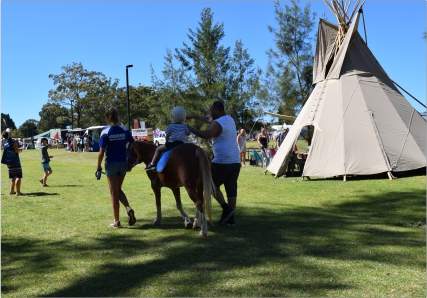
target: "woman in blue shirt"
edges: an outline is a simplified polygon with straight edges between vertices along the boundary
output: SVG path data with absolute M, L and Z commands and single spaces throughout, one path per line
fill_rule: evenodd
M 100 141 L 100 148 L 98 158 L 97 170 L 100 170 L 102 161 L 105 154 L 105 172 L 109 184 L 111 200 L 114 218 L 114 222 L 110 223 L 110 227 L 117 228 L 121 228 L 119 217 L 120 202 L 125 206 L 128 217 L 128 224 L 132 226 L 136 221 L 134 214 L 134 210 L 130 207 L 126 196 L 122 189 L 122 186 L 127 170 L 126 149 L 127 143 L 134 147 L 135 152 L 138 154 L 139 162 L 142 160 L 136 147 L 132 136 L 129 130 L 125 127 L 119 124 L 119 118 L 117 109 L 110 107 L 105 114 L 108 126 L 101 132 Z

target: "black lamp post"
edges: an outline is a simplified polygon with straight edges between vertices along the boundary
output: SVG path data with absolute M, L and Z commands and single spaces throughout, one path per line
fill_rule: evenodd
M 128 68 L 132 68 L 134 66 L 132 65 L 127 65 L 126 68 L 126 82 L 127 98 L 127 110 L 128 124 L 128 128 L 130 131 L 130 112 L 129 95 L 129 91 L 128 74 Z
M 71 129 L 73 129 L 73 101 L 75 100 L 71 99 L 70 101 L 71 105 L 71 116 L 72 118 Z

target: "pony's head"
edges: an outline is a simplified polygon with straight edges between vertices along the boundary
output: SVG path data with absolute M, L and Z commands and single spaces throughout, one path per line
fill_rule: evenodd
M 137 165 L 137 155 L 134 150 L 132 146 L 131 146 L 129 142 L 127 145 L 127 153 L 126 157 L 127 163 L 127 172 L 129 172 L 131 171 L 133 167 Z

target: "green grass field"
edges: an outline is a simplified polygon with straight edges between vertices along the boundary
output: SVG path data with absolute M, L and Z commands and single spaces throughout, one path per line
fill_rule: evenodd
M 220 205 L 213 201 L 213 225 L 209 224 L 208 237 L 200 238 L 198 231 L 185 230 L 170 189 L 163 189 L 163 221 L 161 226 L 152 226 L 156 213 L 153 193 L 143 165 L 138 166 L 125 177 L 124 190 L 135 212 L 137 223 L 132 227 L 128 227 L 125 209 L 121 206 L 122 229 L 112 229 L 107 226 L 113 219 L 106 176 L 96 181 L 95 175 L 97 153 L 75 153 L 51 149 L 53 174 L 48 181 L 49 187 L 43 188 L 37 180 L 42 177 L 39 150 L 28 150 L 21 153 L 24 175 L 22 186 L 23 197 L 9 195 L 9 182 L 6 166 L 2 165 L 2 200 L 1 293 L 3 297 L 129 297 L 144 296 L 161 297 L 288 296 L 311 297 L 426 297 L 426 176 L 415 176 L 391 181 L 387 179 L 354 179 L 344 182 L 340 179 L 325 179 L 302 181 L 296 178 L 273 179 L 271 174 L 263 175 L 261 168 L 248 166 L 241 169 L 235 227 L 223 227 L 215 224 L 221 213 Z M 181 189 L 184 207 L 188 214 L 195 216 L 195 208 L 183 189 Z

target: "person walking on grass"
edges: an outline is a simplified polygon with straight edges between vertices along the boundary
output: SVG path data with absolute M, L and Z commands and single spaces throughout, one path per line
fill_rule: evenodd
M 117 108 L 111 107 L 105 112 L 106 121 L 108 125 L 101 133 L 99 144 L 100 148 L 98 156 L 97 171 L 102 171 L 101 165 L 105 154 L 105 172 L 108 181 L 113 212 L 114 220 L 109 226 L 113 228 L 121 228 L 119 214 L 120 202 L 125 206 L 128 217 L 128 224 L 131 226 L 136 223 L 136 219 L 134 215 L 134 211 L 130 206 L 126 196 L 122 189 L 122 185 L 127 171 L 126 148 L 128 143 L 132 146 L 138 156 L 138 164 L 142 161 L 139 151 L 129 130 L 125 127 L 119 124 L 119 118 Z
M 187 127 L 183 122 L 185 121 L 186 117 L 186 112 L 184 108 L 180 106 L 176 106 L 171 113 L 173 123 L 169 125 L 165 132 L 166 136 L 166 144 L 156 147 L 155 153 L 150 164 L 144 169 L 147 171 L 156 171 L 156 166 L 161 153 L 170 150 L 175 147 L 181 144 L 185 144 L 185 137 L 189 135 L 190 133 Z
M 211 164 L 211 168 L 212 178 L 216 188 L 215 198 L 221 206 L 223 210 L 222 215 L 218 223 L 230 226 L 235 226 L 234 216 L 237 198 L 237 182 L 241 167 L 238 146 L 236 146 L 236 126 L 233 118 L 225 113 L 223 102 L 215 101 L 210 107 L 210 111 L 211 117 L 191 115 L 187 115 L 186 119 L 194 119 L 211 125 L 205 130 L 198 130 L 188 126 L 189 130 L 197 136 L 206 139 L 212 138 L 212 142 L 214 158 Z M 227 196 L 227 204 L 220 189 L 220 185 L 224 185 Z
M 52 146 L 48 143 L 48 138 L 42 138 L 41 143 L 41 162 L 44 172 L 44 176 L 38 181 L 44 186 L 42 187 L 47 187 L 47 178 L 52 174 L 52 170 L 50 166 L 50 159 L 54 157 L 53 156 L 49 156 L 47 149 Z
M 3 130 L 2 135 L 5 140 L 3 144 L 4 150 L 1 162 L 2 163 L 7 165 L 9 177 L 11 180 L 10 186 L 10 190 L 9 194 L 11 195 L 16 194 L 17 196 L 21 196 L 25 195 L 21 192 L 21 180 L 23 176 L 22 173 L 22 169 L 20 161 L 19 155 L 22 151 L 22 148 L 18 148 L 18 142 L 12 139 L 12 135 L 9 129 L 8 129 L 4 131 Z

